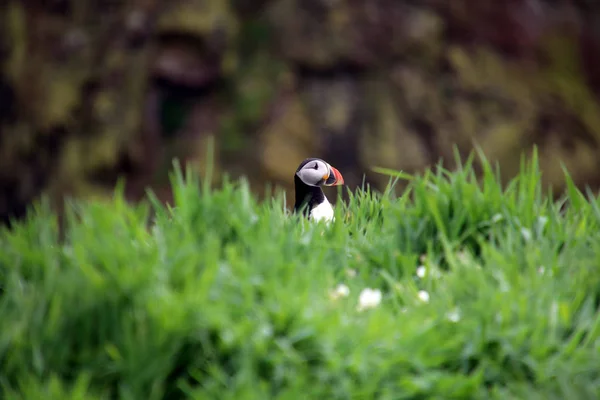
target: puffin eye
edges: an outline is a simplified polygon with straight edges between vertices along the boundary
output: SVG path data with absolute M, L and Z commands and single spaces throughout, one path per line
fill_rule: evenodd
M 316 170 L 318 170 L 318 165 L 319 164 L 315 163 L 313 168 Z

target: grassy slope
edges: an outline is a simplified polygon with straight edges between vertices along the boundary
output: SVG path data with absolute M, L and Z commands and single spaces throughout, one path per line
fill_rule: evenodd
M 586 198 L 571 186 L 564 200 L 554 204 L 541 193 L 536 161 L 503 190 L 487 165 L 481 185 L 476 182 L 469 163 L 453 174 L 442 170 L 414 179 L 402 198 L 359 191 L 347 205 L 336 207 L 337 219 L 333 225 L 307 224 L 283 212 L 281 199 L 258 205 L 242 182 L 211 191 L 198 185 L 193 177 L 175 177 L 176 203 L 173 210 L 160 206 L 129 206 L 118 195 L 112 204 L 90 203 L 72 205 L 64 243 L 59 242 L 55 219 L 44 207 L 12 232 L 0 232 L 0 389 L 5 399 L 99 399 L 114 396 L 125 399 L 202 399 L 327 398 L 438 399 L 461 398 L 585 399 L 600 396 L 599 382 L 600 201 Z M 361 312 L 356 309 L 361 289 L 381 289 L 384 298 L 378 307 Z M 340 282 L 349 286 L 350 295 L 333 300 L 329 294 Z M 145 226 L 153 207 L 157 216 L 150 230 Z M 429 292 L 429 302 L 419 300 L 418 290 Z M 415 273 L 421 264 L 427 271 L 422 278 Z

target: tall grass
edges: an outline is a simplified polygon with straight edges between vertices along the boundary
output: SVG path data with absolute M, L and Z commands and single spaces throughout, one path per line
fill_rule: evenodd
M 310 223 L 285 211 L 282 197 L 258 204 L 244 181 L 227 182 L 214 191 L 190 173 L 176 169 L 172 179 L 174 198 L 173 207 L 161 205 L 151 194 L 148 202 L 130 206 L 118 192 L 112 202 L 75 202 L 69 205 L 61 240 L 56 216 L 41 202 L 26 221 L 0 233 L 0 390 L 4 399 L 289 399 L 293 398 L 442 399 L 458 398 L 589 399 L 600 396 L 600 319 L 598 313 L 600 287 L 600 200 L 577 190 L 567 174 L 567 193 L 558 202 L 542 191 L 536 156 L 505 188 L 500 185 L 497 171 L 484 160 L 481 180 L 475 176 L 472 157 L 452 173 L 441 168 L 411 178 L 407 189 L 401 196 L 364 190 L 351 194 L 348 203 L 337 205 L 333 224 Z M 369 310 L 356 307 L 365 288 L 382 291 L 382 302 Z M 342 283 L 350 290 L 331 294 Z M 379 170 L 404 179 L 401 173 Z

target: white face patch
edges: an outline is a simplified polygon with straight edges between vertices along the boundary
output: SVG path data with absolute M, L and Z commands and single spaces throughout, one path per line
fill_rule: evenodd
M 319 182 L 323 181 L 330 174 L 330 169 L 328 164 L 320 160 L 312 160 L 302 167 L 296 174 L 306 185 L 313 186 L 318 186 Z

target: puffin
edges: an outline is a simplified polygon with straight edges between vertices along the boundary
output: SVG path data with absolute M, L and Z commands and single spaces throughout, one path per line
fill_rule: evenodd
M 334 212 L 332 206 L 326 197 L 321 186 L 336 186 L 344 184 L 344 179 L 339 171 L 324 160 L 317 158 L 307 158 L 301 162 L 296 171 L 294 176 L 295 190 L 295 198 L 294 213 L 301 213 L 306 217 L 315 221 L 323 220 L 328 222 L 334 220 Z

